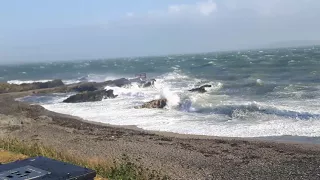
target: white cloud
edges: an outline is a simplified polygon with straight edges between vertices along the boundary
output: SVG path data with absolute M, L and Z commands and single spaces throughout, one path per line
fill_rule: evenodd
M 217 4 L 211 0 L 207 0 L 209 1 L 205 1 L 199 2 L 195 4 L 186 4 L 170 5 L 168 8 L 168 12 L 171 13 L 194 13 L 206 16 L 208 16 L 215 12 L 217 9 Z
M 131 12 L 127 12 L 126 15 L 128 17 L 133 17 L 134 15 L 135 14 Z
M 178 13 L 183 11 L 187 9 L 189 6 L 184 4 L 179 4 L 181 5 L 170 5 L 168 8 L 168 12 L 173 13 Z
M 197 8 L 199 12 L 200 12 L 204 15 L 209 15 L 213 13 L 213 12 L 217 10 L 217 4 L 215 3 L 211 0 L 210 0 L 206 2 L 201 2 L 197 4 Z

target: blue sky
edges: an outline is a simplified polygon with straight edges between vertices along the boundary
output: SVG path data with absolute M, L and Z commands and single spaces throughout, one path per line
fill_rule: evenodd
M 47 61 L 117 57 L 128 56 L 156 55 L 178 53 L 188 53 L 259 47 L 269 43 L 296 40 L 320 40 L 320 23 L 319 0 L 176 0 L 137 0 L 133 1 L 125 0 L 93 0 L 89 1 L 81 0 L 0 0 L 0 63 Z
M 118 0 L 114 1 L 98 0 L 89 1 L 85 0 L 70 0 L 66 1 L 60 0 L 47 0 L 49 1 L 37 0 L 24 1 L 18 0 L 2 0 L 0 10 L 2 15 L 1 17 L 2 27 L 17 28 L 23 27 L 24 28 L 62 28 L 70 26 L 95 24 L 100 23 L 105 23 L 110 20 L 116 20 L 124 16 L 128 12 L 144 12 L 153 7 L 165 7 L 170 1 L 166 0 L 162 1 L 134 1 Z

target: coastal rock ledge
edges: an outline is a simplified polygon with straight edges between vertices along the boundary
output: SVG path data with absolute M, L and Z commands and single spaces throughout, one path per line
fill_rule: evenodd
M 163 99 L 154 100 L 147 102 L 140 106 L 138 106 L 134 107 L 137 109 L 146 108 L 152 109 L 150 108 L 160 108 L 160 109 L 165 107 L 167 104 L 167 99 L 161 98 Z
M 110 98 L 114 98 L 118 96 L 113 94 L 113 90 L 109 89 L 111 90 L 104 90 L 88 91 L 76 94 L 76 95 L 71 96 L 63 101 L 65 103 L 72 103 L 87 102 L 91 102 L 100 101 L 103 99 Z
M 18 84 L 0 83 L 0 94 L 3 93 L 20 92 L 32 90 L 42 89 L 60 87 L 65 86 L 61 79 L 57 79 L 55 80 L 54 80 L 46 82 L 39 82 L 29 83 L 25 83 L 18 85 Z

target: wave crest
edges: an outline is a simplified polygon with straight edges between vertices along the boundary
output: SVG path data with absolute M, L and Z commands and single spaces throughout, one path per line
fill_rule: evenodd
M 205 108 L 199 109 L 195 112 L 209 114 L 218 114 L 225 115 L 231 118 L 240 117 L 240 116 L 248 118 L 249 117 L 246 116 L 254 114 L 252 113 L 258 113 L 268 115 L 274 115 L 279 117 L 283 117 L 292 119 L 303 120 L 317 119 L 320 118 L 320 114 L 314 114 L 307 112 L 300 112 L 289 110 L 284 110 L 273 107 L 259 105 L 258 103 L 248 103 L 250 104 L 242 105 L 223 105 L 212 108 Z

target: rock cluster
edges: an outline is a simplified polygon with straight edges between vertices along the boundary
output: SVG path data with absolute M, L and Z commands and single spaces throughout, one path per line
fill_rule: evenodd
M 140 106 L 136 106 L 135 108 L 137 109 L 144 108 L 164 108 L 167 104 L 167 99 L 161 98 L 163 99 L 154 100 L 147 102 Z
M 207 85 L 200 86 L 200 87 L 189 90 L 191 92 L 196 92 L 203 93 L 207 92 L 205 88 L 209 87 L 213 87 L 211 85 L 205 84 Z
M 75 95 L 73 95 L 63 101 L 63 102 L 68 103 L 72 103 L 87 102 L 91 102 L 100 101 L 103 99 L 110 98 L 114 98 L 118 96 L 113 94 L 113 90 L 97 90 L 95 91 L 88 91 L 79 93 Z

